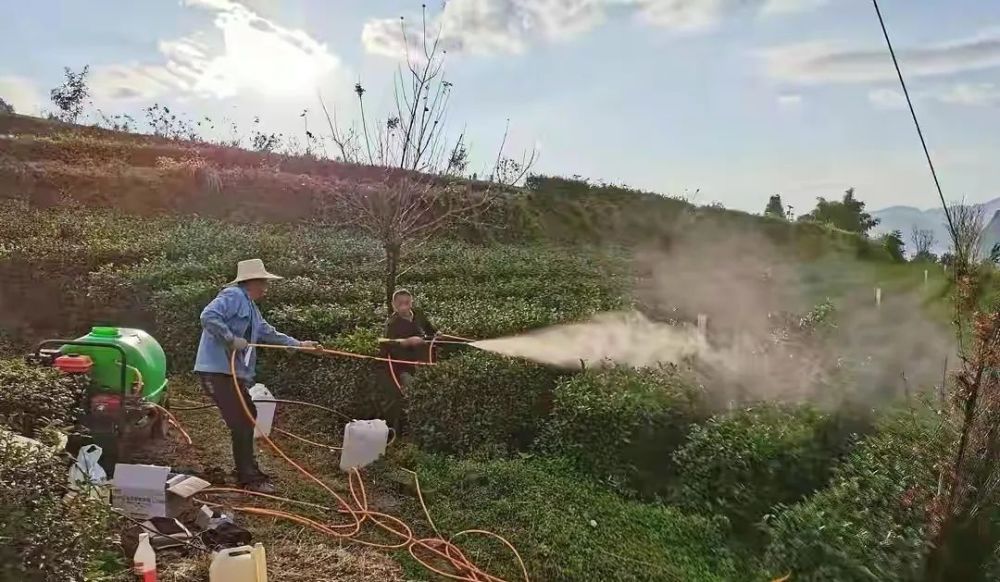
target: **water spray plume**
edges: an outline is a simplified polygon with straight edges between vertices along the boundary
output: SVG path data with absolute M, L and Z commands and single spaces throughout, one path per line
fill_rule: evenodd
M 472 342 L 473 347 L 507 356 L 523 358 L 558 367 L 573 368 L 606 365 L 611 363 L 639 367 L 653 366 L 665 363 L 678 363 L 704 352 L 708 348 L 695 328 L 675 326 L 651 321 L 640 313 L 606 313 L 586 322 L 555 326 L 518 336 Z

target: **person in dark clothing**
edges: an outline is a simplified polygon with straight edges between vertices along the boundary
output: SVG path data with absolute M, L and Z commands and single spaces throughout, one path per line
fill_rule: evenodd
M 387 320 L 384 332 L 384 339 L 391 340 L 382 344 L 382 357 L 388 357 L 394 360 L 426 362 L 430 360 L 430 347 L 427 342 L 436 335 L 437 331 L 425 315 L 413 307 L 413 296 L 408 290 L 400 289 L 393 294 L 392 301 L 393 311 Z M 410 382 L 417 366 L 412 364 L 394 363 L 386 363 L 380 382 L 380 400 L 378 404 L 379 412 L 397 433 L 401 430 L 404 419 L 403 408 L 403 396 L 397 383 L 405 389 Z

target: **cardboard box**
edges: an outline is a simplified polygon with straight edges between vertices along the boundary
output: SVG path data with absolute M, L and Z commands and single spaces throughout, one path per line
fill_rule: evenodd
M 153 517 L 165 517 L 167 513 L 167 500 L 166 483 L 171 468 L 151 465 L 116 464 L 113 481 L 112 506 L 120 510 L 128 516 L 138 519 L 147 519 Z

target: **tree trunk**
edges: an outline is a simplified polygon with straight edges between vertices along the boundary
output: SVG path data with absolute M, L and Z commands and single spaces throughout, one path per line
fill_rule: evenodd
M 396 289 L 401 245 L 389 243 L 384 245 L 385 256 L 386 260 L 385 283 L 385 296 L 388 313 L 392 314 L 392 297 Z

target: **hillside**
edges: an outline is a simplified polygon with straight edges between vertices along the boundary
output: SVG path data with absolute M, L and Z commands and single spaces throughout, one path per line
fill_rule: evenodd
M 872 216 L 879 219 L 880 223 L 875 227 L 874 232 L 878 234 L 883 234 L 898 230 L 903 233 L 904 240 L 909 241 L 910 234 L 914 228 L 931 231 L 934 235 L 935 243 L 930 251 L 938 255 L 947 252 L 950 247 L 950 236 L 944 211 L 940 206 L 924 210 L 909 206 L 894 206 L 872 212 Z M 995 220 L 997 212 L 1000 211 L 1000 197 L 974 206 L 983 207 L 984 218 L 988 221 Z M 989 244 L 985 245 L 988 252 L 993 242 L 997 242 L 1000 238 L 996 236 L 988 236 Z M 994 232 L 996 227 L 991 227 L 987 229 Z
M 851 233 L 691 204 L 653 193 L 536 175 L 524 187 L 504 189 L 499 204 L 477 223 L 456 225 L 406 254 L 399 278 L 439 328 L 457 336 L 480 339 L 510 336 L 611 312 L 637 310 L 674 329 L 707 313 L 715 365 L 687 361 L 639 369 L 616 367 L 566 370 L 458 346 L 446 346 L 405 392 L 408 428 L 362 479 L 373 509 L 403 520 L 419 538 L 483 528 L 511 540 L 533 581 L 773 580 L 791 572 L 794 580 L 912 580 L 921 565 L 941 457 L 953 434 L 936 409 L 909 397 L 935 388 L 914 362 L 933 362 L 932 379 L 940 378 L 939 339 L 952 337 L 936 316 L 948 287 L 936 269 L 924 284 L 924 266 L 893 262 L 881 245 Z M 330 197 L 352 195 L 361 184 L 397 178 L 372 168 L 58 125 L 25 117 L 0 118 L 0 274 L 0 369 L 0 422 L 31 414 L 19 355 L 43 336 L 75 336 L 100 323 L 141 327 L 153 334 L 168 352 L 172 405 L 194 441 L 187 445 L 179 433 L 136 453 L 134 460 L 182 467 L 219 485 L 230 483 L 226 429 L 214 410 L 181 409 L 206 403 L 191 373 L 201 310 L 231 276 L 236 261 L 253 255 L 284 276 L 260 305 L 270 324 L 293 335 L 358 355 L 374 355 L 386 316 L 381 243 L 325 211 Z M 328 447 L 340 443 L 344 420 L 378 415 L 378 365 L 360 358 L 261 353 L 259 378 L 280 396 L 333 408 L 339 414 L 281 405 L 277 424 L 324 446 L 278 437 L 281 446 L 345 496 L 349 487 Z M 237 511 L 237 520 L 267 546 L 275 580 L 440 580 L 404 549 L 366 548 L 359 540 L 391 545 L 399 540 L 371 524 L 351 542 L 299 523 Z M 94 580 L 121 580 L 122 561 L 112 541 L 119 524 L 85 527 L 75 514 L 46 536 L 72 527 L 93 537 L 61 552 L 92 570 Z M 262 461 L 286 496 L 314 504 L 301 511 L 322 523 L 344 524 L 325 491 L 269 452 Z M 501 580 L 523 579 L 516 560 L 501 542 L 470 536 L 455 541 L 474 562 Z M 188 580 L 206 576 L 206 556 L 164 557 L 161 580 Z M 0 471 L 18 463 L 0 439 Z M 55 391 L 59 379 L 38 373 L 33 383 Z M 0 490 L 27 508 L 31 492 Z M 468 193 L 490 185 L 448 180 Z M 883 306 L 874 309 L 873 286 L 884 288 Z M 229 507 L 249 501 L 232 495 L 217 498 Z M 420 476 L 419 496 L 408 469 Z M 463 580 L 487 579 L 468 570 Z

